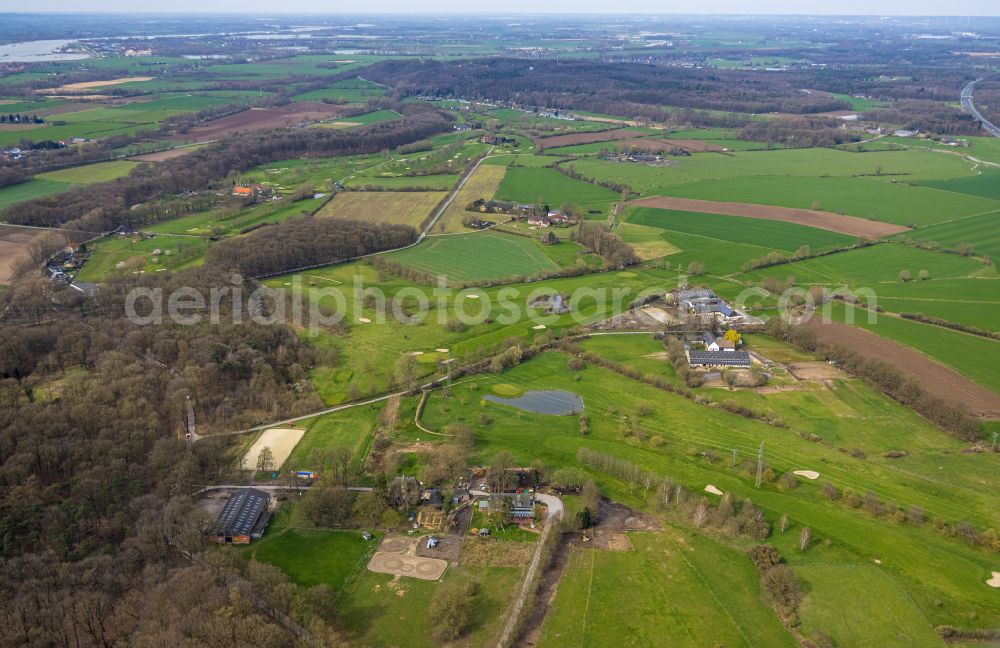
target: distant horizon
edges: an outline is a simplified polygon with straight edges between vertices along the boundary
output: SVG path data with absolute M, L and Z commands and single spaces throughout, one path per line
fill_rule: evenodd
M 373 0 L 365 11 L 331 9 L 327 6 L 313 7 L 315 0 L 287 0 L 283 11 L 275 11 L 269 0 L 214 0 L 211 10 L 195 0 L 176 0 L 171 7 L 150 11 L 139 11 L 123 0 L 97 0 L 87 3 L 93 7 L 82 11 L 74 0 L 38 0 L 30 11 L 16 10 L 2 10 L 0 15 L 96 15 L 109 14 L 142 16 L 171 15 L 216 15 L 307 16 L 471 16 L 475 15 L 557 17 L 593 16 L 708 17 L 751 17 L 914 18 L 956 19 L 1000 17 L 1000 6 L 992 0 L 958 0 L 950 4 L 950 14 L 934 13 L 930 6 L 940 2 L 891 0 L 878 3 L 878 11 L 871 11 L 871 3 L 863 0 L 847 0 L 837 4 L 838 12 L 824 11 L 830 3 L 804 3 L 785 0 L 738 0 L 711 12 L 692 10 L 679 3 L 673 11 L 662 11 L 662 5 L 648 0 L 626 0 L 617 12 L 582 9 L 574 0 L 550 0 L 544 11 L 535 11 L 532 3 L 525 0 L 512 0 L 505 11 L 453 7 L 453 0 L 427 0 L 421 3 L 424 8 L 413 10 L 401 7 L 401 0 Z M 816 9 L 803 11 L 802 4 L 816 4 Z

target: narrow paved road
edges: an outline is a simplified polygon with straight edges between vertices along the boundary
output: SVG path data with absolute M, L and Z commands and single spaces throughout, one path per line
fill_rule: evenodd
M 546 523 L 539 539 L 533 556 L 515 599 L 513 608 L 506 620 L 496 644 L 497 648 L 507 648 L 515 638 L 513 634 L 516 628 L 531 587 L 535 580 L 540 566 L 543 550 L 549 535 L 562 519 L 564 512 L 564 505 L 560 498 L 552 495 L 536 494 L 535 498 L 546 505 L 547 509 Z M 472 496 L 487 496 L 490 494 L 482 491 L 469 491 Z
M 973 100 L 973 95 L 975 84 L 982 79 L 977 79 L 967 84 L 962 90 L 960 100 L 962 108 L 971 114 L 982 123 L 983 128 L 996 137 L 1000 137 L 1000 127 L 998 127 L 984 117 L 975 106 Z

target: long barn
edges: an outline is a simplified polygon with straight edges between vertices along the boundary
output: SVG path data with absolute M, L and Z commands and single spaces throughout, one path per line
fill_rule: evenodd
M 208 538 L 211 542 L 238 544 L 249 544 L 252 540 L 261 538 L 271 515 L 267 510 L 270 499 L 269 493 L 256 489 L 244 488 L 231 495 L 217 519 L 208 529 Z

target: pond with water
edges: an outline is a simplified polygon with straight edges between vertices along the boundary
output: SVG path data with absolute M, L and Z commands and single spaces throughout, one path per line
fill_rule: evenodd
M 509 398 L 486 394 L 485 399 L 489 401 L 511 406 L 528 412 L 552 415 L 567 415 L 578 414 L 583 411 L 584 405 L 583 398 L 574 393 L 560 390 L 536 390 L 528 391 L 516 398 Z

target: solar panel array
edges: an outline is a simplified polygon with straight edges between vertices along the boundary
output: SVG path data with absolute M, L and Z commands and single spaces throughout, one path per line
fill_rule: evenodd
M 692 366 L 701 365 L 736 366 L 741 366 L 745 367 L 750 365 L 749 352 L 733 351 L 688 351 L 689 362 Z
M 250 534 L 267 504 L 269 497 L 266 493 L 253 489 L 244 489 L 233 494 L 227 502 L 211 529 L 212 534 L 228 536 L 245 535 Z

